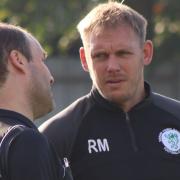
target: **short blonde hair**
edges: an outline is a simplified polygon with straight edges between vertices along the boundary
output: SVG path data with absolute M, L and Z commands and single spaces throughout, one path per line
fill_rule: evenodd
M 89 35 L 97 28 L 100 27 L 108 27 L 112 28 L 123 25 L 129 25 L 134 31 L 138 36 L 140 40 L 140 43 L 144 43 L 146 36 L 147 20 L 140 14 L 139 13 L 128 6 L 117 2 L 108 2 L 106 3 L 100 4 L 94 8 L 81 20 L 77 26 L 77 28 L 79 32 L 84 46 L 87 43 Z

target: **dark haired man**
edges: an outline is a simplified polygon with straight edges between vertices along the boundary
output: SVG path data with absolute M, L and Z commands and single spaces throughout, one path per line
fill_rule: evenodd
M 36 119 L 46 114 L 52 110 L 54 105 L 53 97 L 51 89 L 51 85 L 53 84 L 54 80 L 45 63 L 46 58 L 46 54 L 37 39 L 23 28 L 4 23 L 0 23 L 0 139 L 2 140 L 3 136 L 8 130 L 10 128 L 15 125 L 22 125 L 25 129 L 21 132 L 18 135 L 13 141 L 9 149 L 7 163 L 8 165 L 6 170 L 7 172 L 6 177 L 1 168 L 1 175 L 4 180 L 62 180 L 64 175 L 64 168 L 58 159 L 54 150 L 44 135 L 40 134 L 33 122 Z

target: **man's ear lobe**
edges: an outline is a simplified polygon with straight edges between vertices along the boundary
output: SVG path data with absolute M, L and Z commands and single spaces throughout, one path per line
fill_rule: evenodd
M 82 47 L 79 49 L 79 53 L 82 66 L 84 70 L 85 71 L 89 71 L 88 68 L 87 60 L 86 59 L 84 47 Z
M 25 57 L 20 52 L 16 50 L 12 50 L 9 55 L 9 60 L 12 66 L 19 71 L 25 72 L 23 71 L 25 71 L 25 67 L 27 63 L 27 61 Z

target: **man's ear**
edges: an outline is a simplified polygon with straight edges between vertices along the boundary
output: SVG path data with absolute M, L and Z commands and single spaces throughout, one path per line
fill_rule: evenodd
M 85 72 L 86 70 L 88 73 L 89 69 L 88 71 L 88 66 L 85 54 L 85 50 L 84 47 L 81 47 L 79 50 L 80 58 L 82 66 Z
M 9 61 L 14 68 L 19 71 L 24 72 L 25 72 L 27 63 L 27 59 L 21 54 L 23 53 L 20 53 L 20 52 L 16 50 L 12 50 L 9 55 Z
M 144 45 L 144 65 L 149 65 L 151 63 L 153 54 L 153 45 L 152 41 L 148 40 L 147 40 Z

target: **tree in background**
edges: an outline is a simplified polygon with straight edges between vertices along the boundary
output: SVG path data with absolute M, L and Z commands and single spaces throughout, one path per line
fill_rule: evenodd
M 158 0 L 154 6 L 153 10 L 154 18 L 154 25 L 155 23 L 154 32 L 155 32 L 154 41 L 156 52 L 155 51 L 156 57 L 159 61 L 176 61 L 180 59 L 180 53 L 179 49 L 180 45 L 180 1 L 178 0 Z
M 51 55 L 57 55 L 60 53 L 65 52 L 68 47 L 68 44 L 70 44 L 70 40 L 77 39 L 77 33 L 75 33 L 75 25 L 81 14 L 83 9 L 86 9 L 88 0 L 80 0 L 76 1 L 72 0 L 30 0 L 26 1 L 22 0 L 14 0 L 16 1 L 8 0 L 1 0 L 0 7 L 0 20 L 4 22 L 8 22 L 25 27 L 33 33 L 40 41 Z
M 54 56 L 59 54 L 78 55 L 78 50 L 81 43 L 79 36 L 76 30 L 76 25 L 82 16 L 83 17 L 92 7 L 101 2 L 107 2 L 107 0 L 30 0 L 26 1 L 22 0 L 1 0 L 0 7 L 0 20 L 2 21 L 20 25 L 30 30 L 38 38 L 50 55 Z M 148 38 L 152 39 L 154 36 L 155 49 L 157 49 L 156 54 L 156 58 L 164 60 L 165 59 L 176 59 L 180 58 L 180 53 L 179 49 L 180 45 L 180 23 L 179 19 L 180 15 L 180 0 L 126 0 L 124 3 L 129 5 L 143 14 L 147 18 L 150 23 L 149 25 Z

